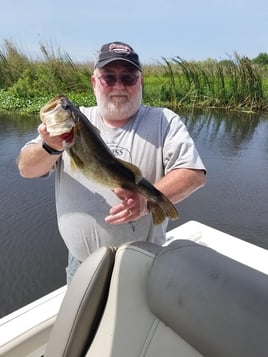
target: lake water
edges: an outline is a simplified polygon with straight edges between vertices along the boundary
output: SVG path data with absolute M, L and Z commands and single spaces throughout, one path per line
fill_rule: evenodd
M 196 220 L 268 249 L 268 119 L 263 116 L 216 112 L 183 114 L 182 118 L 195 141 L 198 149 L 208 170 L 206 186 L 178 205 L 180 219 L 175 223 L 170 224 L 169 228 L 173 228 L 175 224 L 181 224 L 189 220 Z M 0 181 L 0 269 L 1 273 L 0 316 L 1 317 L 65 284 L 65 268 L 67 261 L 67 251 L 57 229 L 54 199 L 54 176 L 47 179 L 24 179 L 19 176 L 16 166 L 16 157 L 22 145 L 28 140 L 36 136 L 36 129 L 39 119 L 35 116 L 25 117 L 8 114 L 0 114 L 0 166 L 1 170 Z

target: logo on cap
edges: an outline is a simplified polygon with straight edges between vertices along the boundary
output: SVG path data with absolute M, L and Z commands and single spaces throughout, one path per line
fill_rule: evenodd
M 131 50 L 128 46 L 121 44 L 120 44 L 113 43 L 109 45 L 109 51 L 117 54 L 128 54 L 132 51 Z

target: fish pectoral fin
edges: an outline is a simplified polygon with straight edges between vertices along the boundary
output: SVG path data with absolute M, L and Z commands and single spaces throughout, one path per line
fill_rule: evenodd
M 118 159 L 118 160 L 121 164 L 127 168 L 132 171 L 135 177 L 135 183 L 138 184 L 143 178 L 142 174 L 139 168 L 136 166 L 126 161 Z

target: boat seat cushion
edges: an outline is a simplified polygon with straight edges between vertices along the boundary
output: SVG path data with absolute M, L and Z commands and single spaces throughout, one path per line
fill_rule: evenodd
M 162 250 L 154 260 L 148 279 L 148 304 L 153 314 L 166 324 L 175 332 L 202 354 L 207 357 L 238 357 L 267 356 L 268 308 L 268 276 L 216 252 L 209 248 L 190 241 L 177 241 Z
M 81 265 L 74 276 L 64 298 L 54 326 L 50 335 L 44 357 L 76 357 L 84 355 L 93 338 L 104 308 L 107 296 L 114 262 L 115 251 L 113 248 L 103 247 L 96 251 L 87 259 Z
M 111 281 L 110 290 L 103 316 L 93 341 L 86 355 L 88 357 L 94 357 L 98 356 L 105 357 L 169 357 L 173 356 L 194 357 L 201 357 L 200 353 L 185 341 L 162 321 L 155 316 L 150 309 L 147 300 L 147 292 L 148 276 L 157 253 L 162 250 L 162 247 L 152 244 L 137 242 L 119 247 L 116 253 L 114 269 Z
M 209 248 L 187 240 L 179 240 L 166 247 L 159 247 L 152 245 L 151 249 L 141 243 L 122 246 L 118 249 L 107 302 L 101 322 L 86 356 L 91 357 L 101 356 L 106 357 L 196 357 L 202 355 L 208 357 L 238 357 L 267 356 L 268 306 L 268 277 Z

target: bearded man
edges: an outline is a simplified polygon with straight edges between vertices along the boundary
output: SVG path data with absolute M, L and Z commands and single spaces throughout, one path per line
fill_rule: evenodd
M 138 166 L 144 177 L 152 183 L 175 204 L 183 200 L 205 184 L 205 176 L 206 170 L 193 141 L 178 114 L 166 108 L 158 108 L 142 105 L 142 94 L 143 82 L 142 69 L 138 54 L 127 44 L 115 41 L 102 46 L 95 63 L 94 71 L 91 80 L 97 103 L 95 107 L 80 107 L 80 109 L 100 132 L 101 137 L 116 157 Z M 119 188 L 112 191 L 86 178 L 79 172 L 71 170 L 69 154 L 64 151 L 64 143 L 73 141 L 72 133 L 58 136 L 50 136 L 43 122 L 38 128 L 38 137 L 28 142 L 21 150 L 18 160 L 19 173 L 26 178 L 44 177 L 55 169 L 56 210 L 59 231 L 69 251 L 68 265 L 66 269 L 68 284 L 79 266 L 93 251 L 102 246 L 118 246 L 125 242 L 140 240 L 164 244 L 168 220 L 158 225 L 153 224 L 151 215 L 148 211 L 145 196 Z

